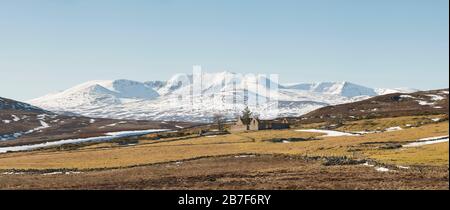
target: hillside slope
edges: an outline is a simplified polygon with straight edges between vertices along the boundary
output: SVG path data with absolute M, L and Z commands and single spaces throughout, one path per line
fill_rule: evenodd
M 192 123 L 178 122 L 144 121 L 130 120 L 123 120 L 100 118 L 93 118 L 81 116 L 70 116 L 58 114 L 35 107 L 25 103 L 0 97 L 0 147 L 46 142 L 65 139 L 93 137 L 103 135 L 108 132 L 156 129 L 168 129 L 175 130 L 184 127 L 196 125 Z
M 316 122 L 335 121 L 354 120 L 387 117 L 410 116 L 419 115 L 448 114 L 449 110 L 448 106 L 449 100 L 448 102 L 449 89 L 441 89 L 439 90 L 421 91 L 407 94 L 405 93 L 395 93 L 373 97 L 368 99 L 356 102 L 337 105 L 324 107 L 303 115 L 299 119 L 300 121 L 306 123 Z

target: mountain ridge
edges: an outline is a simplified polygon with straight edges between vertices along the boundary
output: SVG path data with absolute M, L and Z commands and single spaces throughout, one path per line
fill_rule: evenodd
M 374 89 L 346 81 L 340 82 L 300 83 L 292 85 L 284 85 L 277 83 L 266 77 L 262 76 L 252 77 L 245 75 L 241 77 L 233 77 L 238 74 L 231 72 L 220 72 L 218 73 L 204 73 L 201 81 L 202 87 L 202 101 L 197 110 L 193 110 L 188 107 L 188 96 L 194 89 L 192 84 L 195 79 L 193 75 L 176 74 L 166 81 L 154 81 L 140 82 L 122 79 L 116 80 L 99 80 L 89 81 L 57 93 L 33 99 L 28 102 L 36 106 L 53 111 L 62 112 L 70 112 L 92 117 L 103 117 L 125 119 L 167 120 L 188 121 L 206 121 L 215 113 L 220 112 L 231 118 L 247 105 L 255 102 L 256 95 L 263 101 L 268 101 L 270 96 L 278 99 L 281 116 L 300 115 L 324 106 L 351 102 L 375 96 L 387 89 Z M 264 114 L 270 112 L 273 107 L 255 107 L 254 112 Z M 242 102 L 233 105 L 229 98 L 233 95 Z M 248 95 L 237 94 L 246 89 Z M 270 118 L 274 114 L 267 114 L 271 116 L 262 116 L 262 118 Z M 197 100 L 198 96 L 193 96 L 193 100 Z M 389 91 L 398 91 L 393 88 Z M 270 87 L 278 87 L 274 90 Z
M 14 110 L 27 111 L 39 113 L 46 113 L 47 111 L 35 106 L 31 105 L 27 103 L 22 102 L 11 99 L 0 97 L 0 110 Z
M 449 88 L 441 89 L 415 92 L 411 93 L 392 93 L 373 97 L 368 99 L 355 102 L 323 107 L 308 113 L 297 118 L 296 121 L 300 123 L 319 123 L 326 122 L 337 125 L 343 122 L 358 120 L 380 118 L 400 117 L 405 116 L 432 115 L 444 114 L 448 116 L 448 108 Z

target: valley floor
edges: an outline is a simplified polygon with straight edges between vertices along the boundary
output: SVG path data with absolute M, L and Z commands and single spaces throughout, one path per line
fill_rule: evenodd
M 342 126 L 338 130 L 342 132 L 328 132 L 329 136 L 319 130 L 307 131 L 308 127 L 317 128 L 317 126 L 303 125 L 287 130 L 270 130 L 201 137 L 194 135 L 154 139 L 152 135 L 144 136 L 127 144 L 120 144 L 116 142 L 88 143 L 24 152 L 15 152 L 0 154 L 0 189 L 445 189 L 449 190 L 449 146 L 448 142 L 449 128 L 448 117 L 437 116 L 443 120 L 437 121 L 435 116 L 419 116 L 415 117 L 391 118 L 351 122 Z M 363 129 L 363 134 L 355 134 Z M 414 123 L 418 125 L 409 126 Z
M 84 172 L 80 174 L 65 172 L 61 174 L 54 172 L 14 175 L 6 175 L 0 176 L 0 188 L 5 189 L 448 189 L 448 169 L 441 167 L 427 167 L 404 169 L 397 168 L 389 172 L 380 172 L 371 167 L 362 164 L 352 165 L 344 165 L 324 166 L 321 161 L 296 156 L 276 155 L 229 155 L 225 156 L 204 158 L 185 161 L 179 161 L 129 168 Z

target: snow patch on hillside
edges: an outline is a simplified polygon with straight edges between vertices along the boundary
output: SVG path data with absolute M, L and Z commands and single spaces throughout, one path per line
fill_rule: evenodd
M 339 131 L 329 130 L 311 129 L 302 129 L 298 130 L 295 131 L 299 132 L 309 132 L 318 133 L 322 133 L 326 134 L 321 137 L 329 137 L 346 136 L 359 136 L 359 135 L 351 133 L 341 132 Z
M 156 132 L 168 131 L 165 129 L 151 129 L 149 130 L 126 131 L 116 132 L 110 132 L 103 136 L 85 138 L 73 139 L 62 140 L 37 144 L 27 145 L 16 146 L 6 147 L 0 147 L 0 153 L 3 153 L 15 151 L 23 151 L 49 147 L 53 146 L 57 146 L 67 144 L 71 144 L 84 142 L 101 141 L 107 141 L 119 138 L 127 137 L 132 136 L 143 135 Z
M 419 91 L 418 89 L 410 88 L 402 87 L 404 88 L 376 88 L 375 91 L 378 95 L 382 95 L 396 93 L 411 93 Z
M 354 97 L 363 95 L 366 96 L 374 96 L 378 94 L 373 89 L 369 88 L 359 85 L 348 82 L 320 82 L 318 83 L 303 83 L 285 86 L 285 88 L 290 89 L 300 90 L 317 93 L 332 95 L 337 95 L 347 97 Z

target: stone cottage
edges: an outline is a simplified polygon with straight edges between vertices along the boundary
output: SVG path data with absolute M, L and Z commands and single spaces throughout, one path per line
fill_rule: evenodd
M 244 124 L 244 123 L 241 117 L 239 117 L 234 125 L 231 126 L 231 130 L 234 131 L 258 130 L 279 129 L 288 129 L 289 127 L 289 123 L 287 119 L 279 120 L 261 120 L 257 118 L 252 118 L 249 125 Z

